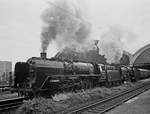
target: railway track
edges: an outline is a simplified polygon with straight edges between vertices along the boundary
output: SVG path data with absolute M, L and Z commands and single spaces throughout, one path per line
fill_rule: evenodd
M 0 112 L 3 112 L 7 110 L 7 111 L 10 110 L 14 109 L 21 105 L 23 103 L 24 97 L 18 97 L 16 98 L 7 99 L 3 100 L 0 100 Z
M 125 91 L 118 93 L 120 94 L 116 94 L 107 98 L 98 100 L 88 103 L 73 107 L 64 111 L 57 113 L 60 114 L 102 114 L 115 107 L 136 96 L 145 91 L 149 89 L 150 89 L 150 82 L 145 82 L 147 83 L 144 83 L 138 86 L 132 88 L 128 90 L 123 90 Z
M 11 87 L 12 86 L 6 85 L 0 85 L 0 92 L 7 91 L 9 91 Z

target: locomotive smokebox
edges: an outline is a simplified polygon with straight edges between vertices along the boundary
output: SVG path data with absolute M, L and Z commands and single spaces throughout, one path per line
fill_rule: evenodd
M 46 59 L 47 57 L 47 53 L 45 52 L 41 52 L 40 54 L 42 59 Z

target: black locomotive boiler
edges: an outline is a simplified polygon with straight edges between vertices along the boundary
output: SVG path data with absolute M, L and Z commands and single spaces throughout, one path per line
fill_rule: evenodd
M 27 62 L 17 62 L 15 66 L 15 72 L 14 89 L 23 95 L 29 96 L 40 95 L 38 94 L 43 95 L 50 96 L 56 93 L 62 92 L 65 91 L 75 91 L 80 89 L 84 89 L 91 88 L 96 86 L 105 85 L 109 85 L 109 86 L 122 83 L 126 80 L 131 80 L 136 78 L 137 76 L 135 75 L 137 70 L 131 70 L 128 68 L 124 68 L 124 70 L 121 68 L 108 65 L 97 64 L 95 63 L 74 62 L 60 61 L 61 60 L 50 59 L 46 58 L 46 53 L 41 53 L 41 57 L 33 57 L 27 60 Z

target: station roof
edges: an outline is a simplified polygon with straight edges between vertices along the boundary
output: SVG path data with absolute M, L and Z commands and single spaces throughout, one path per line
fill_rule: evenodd
M 130 64 L 135 65 L 133 66 L 140 67 L 150 69 L 150 44 L 147 45 L 138 50 L 133 56 L 130 60 Z

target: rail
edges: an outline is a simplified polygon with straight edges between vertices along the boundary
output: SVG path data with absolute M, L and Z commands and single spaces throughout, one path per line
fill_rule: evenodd
M 1 112 L 12 109 L 16 108 L 22 104 L 24 99 L 24 97 L 18 97 L 16 98 L 7 99 L 3 100 L 0 100 L 0 112 Z

